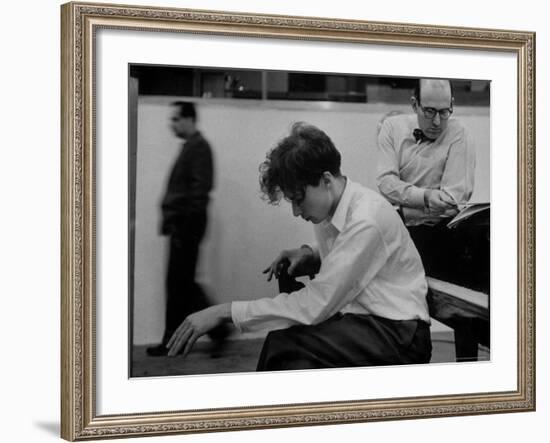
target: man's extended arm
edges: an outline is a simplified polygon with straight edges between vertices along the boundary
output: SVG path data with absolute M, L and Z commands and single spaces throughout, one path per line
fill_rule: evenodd
M 203 310 L 191 314 L 185 319 L 174 333 L 167 344 L 167 348 L 169 349 L 168 356 L 176 356 L 183 348 L 183 357 L 188 353 L 198 338 L 223 323 L 231 321 L 231 303 L 225 303 L 212 306 Z
M 350 225 L 336 241 L 330 253 L 325 257 L 317 277 L 300 290 L 289 294 L 283 293 L 273 298 L 266 298 L 245 302 L 233 302 L 229 304 L 216 305 L 188 316 L 176 331 L 168 343 L 169 355 L 174 356 L 182 349 L 187 353 L 198 338 L 222 323 L 232 320 L 239 329 L 249 329 L 281 328 L 296 324 L 315 324 L 338 312 L 355 298 L 378 272 L 387 260 L 388 252 L 380 232 L 377 228 L 363 220 Z
M 319 271 L 314 280 L 308 281 L 303 288 L 290 294 L 282 293 L 273 298 L 266 298 L 245 302 L 232 302 L 232 315 L 235 325 L 242 330 L 252 330 L 263 329 L 267 326 L 278 329 L 297 324 L 317 324 L 338 312 L 359 294 L 387 261 L 388 253 L 381 234 L 377 228 L 364 219 L 351 224 L 338 236 L 329 254 L 324 257 Z

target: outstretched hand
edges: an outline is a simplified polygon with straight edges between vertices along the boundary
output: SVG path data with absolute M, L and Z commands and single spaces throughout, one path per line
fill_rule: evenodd
M 221 305 L 215 305 L 189 315 L 181 324 L 171 337 L 167 344 L 167 348 L 169 349 L 168 356 L 177 356 L 183 348 L 183 356 L 187 355 L 198 338 L 207 333 L 222 323 L 231 316 L 230 309 L 230 304 L 223 304 Z

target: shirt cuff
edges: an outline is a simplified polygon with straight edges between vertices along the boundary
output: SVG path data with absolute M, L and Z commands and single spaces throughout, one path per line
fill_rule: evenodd
M 241 333 L 244 331 L 243 324 L 246 318 L 246 313 L 248 306 L 248 302 L 244 301 L 233 301 L 231 304 L 231 315 L 233 323 L 238 331 Z
M 406 205 L 408 206 L 416 208 L 423 208 L 425 207 L 424 198 L 424 193 L 426 191 L 422 188 L 416 187 L 412 187 L 410 190 L 410 205 Z

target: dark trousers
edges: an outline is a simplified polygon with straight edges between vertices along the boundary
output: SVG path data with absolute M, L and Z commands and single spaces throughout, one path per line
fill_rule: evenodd
M 170 236 L 168 269 L 166 279 L 166 293 L 167 299 L 165 321 L 165 330 L 162 342 L 165 345 L 184 319 L 190 314 L 210 306 L 207 297 L 200 285 L 195 280 L 195 276 L 200 244 L 206 230 L 206 216 L 201 216 L 186 224 L 185 231 L 181 230 Z
M 368 366 L 429 363 L 431 356 L 431 342 L 429 326 L 426 322 L 416 320 L 396 321 L 369 315 L 345 314 L 337 314 L 327 320 L 316 325 L 300 325 L 281 330 L 271 331 L 264 342 L 257 368 L 258 371 L 266 371 Z

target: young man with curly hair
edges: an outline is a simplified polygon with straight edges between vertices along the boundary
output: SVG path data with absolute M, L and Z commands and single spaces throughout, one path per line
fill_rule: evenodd
M 232 322 L 241 331 L 269 329 L 256 370 L 283 370 L 382 365 L 428 363 L 431 356 L 431 346 L 428 309 L 426 299 L 427 285 L 420 257 L 406 229 L 395 210 L 382 196 L 351 181 L 340 172 L 341 157 L 330 138 L 321 129 L 302 123 L 293 124 L 290 135 L 281 140 L 268 154 L 260 169 L 260 184 L 266 199 L 274 205 L 284 198 L 292 204 L 293 215 L 313 224 L 318 245 L 282 251 L 264 272 L 268 274 L 268 280 L 285 272 L 291 275 L 316 275 L 300 289 L 290 293 L 283 292 L 274 297 L 220 304 L 190 315 L 181 325 L 168 343 L 171 355 L 176 355 L 182 348 L 187 354 L 197 338 L 224 322 Z

